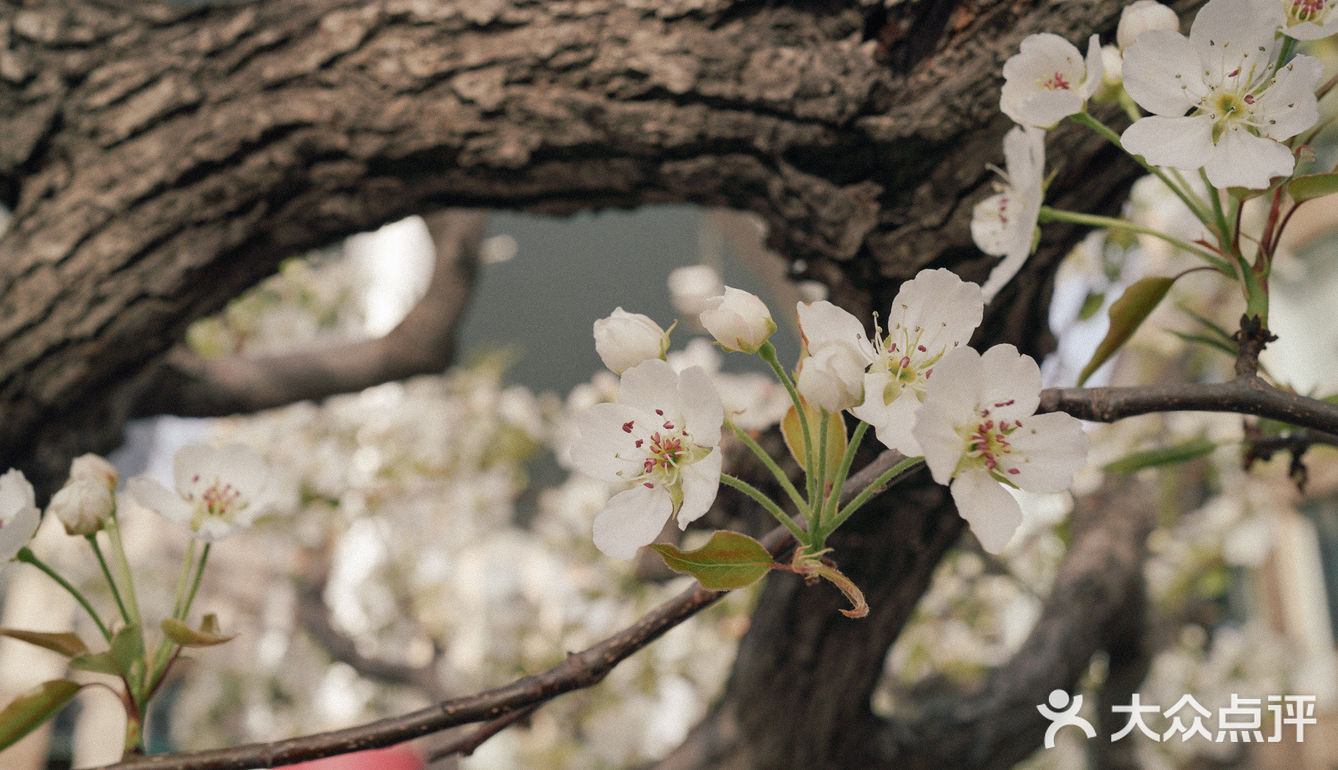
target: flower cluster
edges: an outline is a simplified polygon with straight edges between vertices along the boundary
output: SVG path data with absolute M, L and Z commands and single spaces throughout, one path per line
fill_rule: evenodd
M 1039 222 L 1064 221 L 1134 229 L 1125 222 L 1044 207 L 1044 133 L 1066 117 L 1088 126 L 1132 156 L 1167 184 L 1218 241 L 1197 250 L 1216 270 L 1228 275 L 1240 274 L 1230 262 L 1241 259 L 1235 222 L 1220 197 L 1225 193 L 1238 203 L 1250 195 L 1245 191 L 1273 189 L 1278 207 L 1284 182 L 1296 172 L 1300 138 L 1318 119 L 1316 89 L 1324 69 L 1317 58 L 1294 52 L 1297 41 L 1318 39 L 1338 32 L 1338 21 L 1329 2 L 1278 0 L 1211 0 L 1200 10 L 1185 36 L 1175 11 L 1153 0 L 1136 0 L 1122 11 L 1115 44 L 1102 50 L 1096 36 L 1091 36 L 1085 58 L 1069 41 L 1048 32 L 1029 36 L 1005 65 L 999 108 L 1019 125 L 1004 138 L 1005 165 L 996 194 L 976 205 L 970 226 L 974 242 L 985 253 L 1004 257 L 983 287 L 987 302 L 1015 275 L 1035 246 Z M 1132 122 L 1120 135 L 1086 112 L 1089 101 L 1113 101 L 1122 106 Z M 1274 232 L 1254 236 L 1266 261 L 1275 242 Z M 1192 172 L 1213 188 L 1206 196 L 1195 190 L 1196 179 L 1187 179 L 1178 172 Z
M 594 543 L 608 555 L 627 559 L 656 539 L 670 517 L 682 528 L 708 511 L 722 480 L 758 498 L 804 544 L 794 570 L 829 579 L 846 590 L 845 577 L 814 560 L 828 536 L 859 504 L 842 509 L 838 497 L 854 451 L 868 426 L 884 446 L 928 464 L 935 480 L 951 487 L 954 500 L 984 546 L 993 553 L 1004 547 L 1022 519 L 1019 505 L 1004 488 L 1062 492 L 1085 459 L 1086 437 L 1077 420 L 1064 414 L 1035 415 L 1041 388 L 1037 363 L 1010 346 L 998 346 L 980 355 L 966 345 L 984 315 L 982 288 L 944 269 L 926 270 L 901 286 L 885 322 L 871 337 L 859 319 L 829 301 L 799 302 L 796 311 L 805 349 L 793 380 L 780 368 L 769 339 L 777 327 L 764 303 L 757 296 L 731 287 L 704 302 L 700 320 L 722 349 L 759 354 L 792 392 L 791 416 L 782 425 L 786 440 L 811 479 L 806 497 L 777 477 L 806 520 L 808 532 L 744 482 L 722 475 L 721 426 L 729 423 L 714 382 L 699 366 L 677 371 L 660 356 L 658 325 L 649 319 L 637 323 L 640 333 L 613 340 L 606 330 L 628 315 L 620 308 L 594 325 L 601 358 L 626 362 L 615 401 L 593 405 L 581 417 L 570 455 L 574 466 L 588 475 L 620 486 L 594 520 Z M 846 438 L 843 411 L 860 421 L 853 437 Z M 846 591 L 860 611 L 857 591 Z

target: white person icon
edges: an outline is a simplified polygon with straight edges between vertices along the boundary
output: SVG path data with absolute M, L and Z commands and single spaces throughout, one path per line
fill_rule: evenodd
M 1037 705 L 1038 711 L 1053 723 L 1047 728 L 1044 738 L 1044 745 L 1046 749 L 1054 748 L 1054 739 L 1058 730 L 1065 726 L 1074 726 L 1080 728 L 1089 739 L 1095 737 L 1096 732 L 1091 723 L 1077 713 L 1081 708 L 1084 697 L 1080 694 L 1071 697 L 1068 693 L 1061 689 L 1055 689 L 1048 696 L 1048 707 L 1045 703 Z

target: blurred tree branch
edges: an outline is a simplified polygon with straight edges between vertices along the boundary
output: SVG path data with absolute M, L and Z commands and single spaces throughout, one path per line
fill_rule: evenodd
M 426 216 L 435 249 L 434 270 L 425 294 L 396 327 L 382 337 L 292 353 L 255 357 L 244 355 L 205 359 L 178 344 L 157 368 L 150 372 L 131 412 L 137 417 L 165 414 L 185 416 L 217 416 L 258 411 L 299 401 L 350 392 L 417 374 L 441 373 L 454 359 L 457 328 L 468 303 L 478 266 L 480 248 L 487 219 L 486 213 L 449 210 Z

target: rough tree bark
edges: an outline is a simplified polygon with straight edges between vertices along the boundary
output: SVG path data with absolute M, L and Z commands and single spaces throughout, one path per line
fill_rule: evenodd
M 142 397 L 136 391 L 193 319 L 214 309 L 293 254 L 406 215 L 453 207 L 509 208 L 557 214 L 675 200 L 750 210 L 768 221 L 770 245 L 791 259 L 795 273 L 825 281 L 836 301 L 857 312 L 886 308 L 898 284 L 925 266 L 947 266 L 979 282 L 993 263 L 972 248 L 966 228 L 972 203 L 986 195 L 1007 121 L 996 111 L 1000 66 L 1027 33 L 1050 30 L 1076 41 L 1113 28 L 1120 1 L 864 0 L 830 3 L 737 0 L 553 1 L 307 0 L 186 7 L 125 0 L 0 0 L 0 199 L 15 215 L 0 248 L 0 467 L 19 466 L 49 487 L 74 453 L 109 447 Z M 836 596 L 771 579 L 743 646 L 722 710 L 740 706 L 734 732 L 711 750 L 752 766 L 886 762 L 898 748 L 869 710 L 868 697 L 886 653 L 961 525 L 940 491 L 912 487 L 835 543 L 844 569 L 867 588 L 874 614 L 859 624 L 835 614 Z M 978 343 L 1009 341 L 1032 353 L 1045 350 L 1048 278 L 1073 232 L 1049 228 L 1041 251 L 990 309 Z M 1062 128 L 1049 141 L 1055 203 L 1109 211 L 1135 173 L 1102 143 Z M 1066 654 L 1088 657 L 1102 642 L 1084 636 Z

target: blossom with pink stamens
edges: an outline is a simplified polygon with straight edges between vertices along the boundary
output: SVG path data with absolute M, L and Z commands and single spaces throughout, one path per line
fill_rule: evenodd
M 1035 492 L 1061 492 L 1070 486 L 1073 474 L 1085 461 L 1088 442 L 1079 420 L 1062 413 L 1035 414 L 1042 388 L 1039 369 L 1033 358 L 1019 353 L 1012 345 L 995 345 L 982 355 L 967 346 L 948 351 L 938 363 L 913 429 L 935 482 L 949 486 L 958 510 L 987 551 L 996 553 L 1007 544 L 1023 519 L 1020 507 L 1004 486 Z

